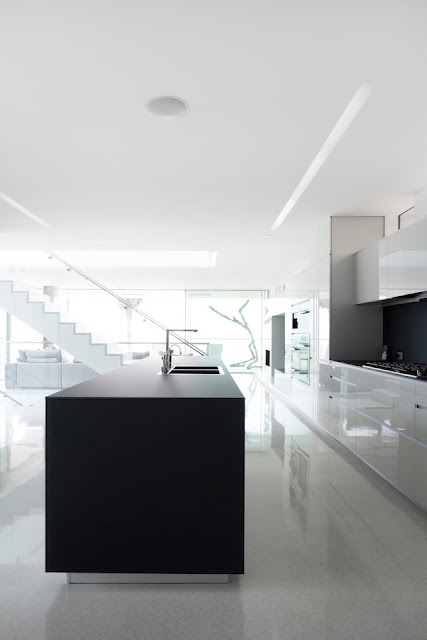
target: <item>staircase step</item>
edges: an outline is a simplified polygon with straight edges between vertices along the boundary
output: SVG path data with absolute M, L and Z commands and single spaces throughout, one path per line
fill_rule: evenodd
M 31 302 L 41 302 L 45 304 L 52 304 L 50 301 L 49 296 L 46 295 L 41 293 L 33 292 L 29 291 L 31 292 L 28 292 L 28 301 Z
M 59 309 L 49 301 L 48 297 L 38 291 L 11 281 L 5 280 L 0 282 L 0 306 L 36 330 L 49 340 L 77 358 L 98 373 L 105 373 L 121 366 L 124 359 L 123 355 L 107 353 L 106 343 L 101 341 L 95 343 L 95 337 L 79 323 L 80 331 L 69 314 L 61 314 Z

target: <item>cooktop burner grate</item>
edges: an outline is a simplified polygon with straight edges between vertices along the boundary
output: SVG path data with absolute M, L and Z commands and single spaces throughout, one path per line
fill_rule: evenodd
M 421 379 L 427 379 L 427 364 L 423 363 L 396 363 L 381 361 L 376 362 L 376 361 L 364 363 L 363 367 L 373 369 L 382 370 L 390 373 Z

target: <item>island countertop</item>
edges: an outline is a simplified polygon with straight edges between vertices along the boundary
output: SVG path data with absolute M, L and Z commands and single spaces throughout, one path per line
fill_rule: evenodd
M 178 357 L 173 359 L 172 365 L 197 366 L 222 366 L 225 375 L 187 374 L 174 375 L 161 373 L 162 362 L 160 356 L 152 356 L 143 360 L 127 365 L 108 373 L 50 395 L 49 400 L 60 398 L 184 398 L 213 398 L 217 399 L 236 398 L 244 398 L 242 394 L 228 371 L 219 358 L 206 356 L 198 356 Z

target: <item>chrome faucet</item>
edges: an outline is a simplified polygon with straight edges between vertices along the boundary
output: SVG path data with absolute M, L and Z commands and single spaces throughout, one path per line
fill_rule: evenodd
M 174 332 L 178 331 L 185 332 L 197 332 L 197 329 L 166 329 L 166 351 L 162 357 L 162 373 L 166 373 L 166 374 L 170 371 L 172 363 L 172 355 L 173 351 L 169 343 L 169 336 L 170 332 Z

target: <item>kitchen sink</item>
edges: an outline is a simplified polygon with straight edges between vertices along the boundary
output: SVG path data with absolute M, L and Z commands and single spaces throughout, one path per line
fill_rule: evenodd
M 198 374 L 209 375 L 223 375 L 224 373 L 222 367 L 218 366 L 186 366 L 176 365 L 169 371 L 169 375 L 174 374 L 181 374 L 179 375 L 188 374 L 193 374 L 200 375 Z

